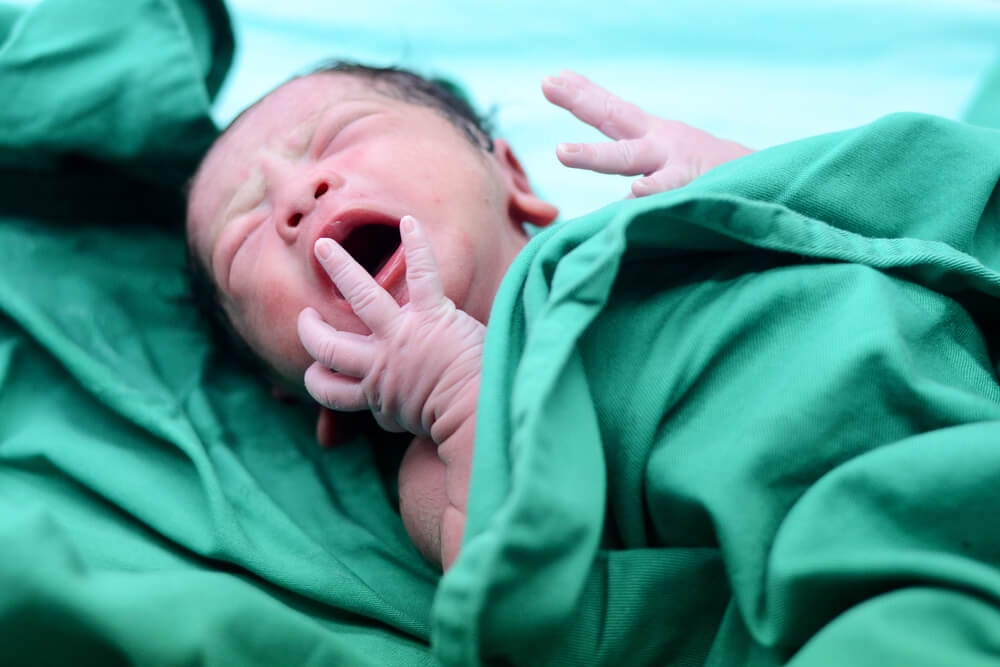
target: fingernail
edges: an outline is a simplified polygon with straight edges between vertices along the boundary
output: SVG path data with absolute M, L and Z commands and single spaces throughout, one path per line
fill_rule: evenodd
M 544 80 L 550 85 L 556 87 L 563 87 L 566 85 L 566 81 L 560 77 L 554 76 L 549 76 Z
M 415 230 L 415 221 L 413 217 L 407 215 L 402 218 L 400 224 L 402 231 L 408 234 L 412 234 Z
M 322 238 L 317 240 L 314 247 L 314 251 L 318 259 L 322 262 L 326 261 L 332 254 L 334 250 L 334 244 L 330 239 Z
M 576 153 L 580 152 L 580 144 L 575 144 L 563 143 L 558 145 L 557 149 L 561 152 L 566 153 Z

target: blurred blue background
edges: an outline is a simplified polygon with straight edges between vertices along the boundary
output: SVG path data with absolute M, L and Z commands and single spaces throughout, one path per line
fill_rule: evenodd
M 214 111 L 220 124 L 291 75 L 332 56 L 409 67 L 427 74 L 451 76 L 465 85 L 480 109 L 494 109 L 498 133 L 511 141 L 537 189 L 571 217 L 625 195 L 629 179 L 576 172 L 561 167 L 553 155 L 559 141 L 595 140 L 600 136 L 544 101 L 538 85 L 542 77 L 568 67 L 578 71 L 652 113 L 681 120 L 757 148 L 865 123 L 887 113 L 908 109 L 959 119 L 990 67 L 1000 58 L 1000 3 L 992 0 L 737 0 L 724 2 L 619 0 L 615 2 L 509 0 L 480 2 L 413 0 L 334 2 L 323 0 L 231 0 L 238 40 L 237 62 Z

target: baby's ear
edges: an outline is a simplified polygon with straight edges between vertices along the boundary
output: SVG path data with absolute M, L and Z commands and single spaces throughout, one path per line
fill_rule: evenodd
M 508 142 L 502 139 L 494 139 L 494 154 L 500 166 L 507 178 L 509 194 L 509 204 L 510 216 L 517 225 L 526 222 L 538 226 L 544 226 L 550 224 L 558 215 L 558 208 L 540 199 L 534 192 L 523 168 L 513 152 Z

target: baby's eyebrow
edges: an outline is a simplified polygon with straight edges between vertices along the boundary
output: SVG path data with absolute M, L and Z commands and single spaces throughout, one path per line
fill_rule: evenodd
M 266 186 L 262 171 L 259 167 L 254 167 L 249 175 L 236 189 L 224 209 L 221 219 L 226 220 L 242 210 L 248 210 L 265 195 Z
M 297 159 L 309 153 L 318 137 L 327 133 L 321 131 L 332 115 L 336 126 L 342 126 L 360 118 L 377 112 L 376 109 L 356 108 L 358 102 L 366 103 L 371 101 L 366 99 L 349 99 L 325 106 L 312 113 L 285 134 L 274 141 L 271 150 L 289 159 Z M 259 167 L 255 167 L 249 176 L 235 188 L 234 192 L 223 205 L 220 220 L 224 221 L 245 209 L 249 209 L 266 194 L 266 182 Z

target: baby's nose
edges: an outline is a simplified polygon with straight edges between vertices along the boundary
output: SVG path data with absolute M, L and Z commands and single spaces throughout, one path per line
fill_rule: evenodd
M 312 202 L 307 202 L 306 204 L 298 207 L 294 210 L 291 210 L 285 221 L 286 225 L 291 228 L 297 227 L 304 215 L 312 209 L 316 205 Z M 330 184 L 324 180 L 320 180 L 315 186 L 313 190 L 313 200 L 318 200 L 330 190 Z
M 311 214 L 317 206 L 319 200 L 337 188 L 340 180 L 329 175 L 316 175 L 311 178 L 303 179 L 295 184 L 290 184 L 286 195 L 284 204 L 277 213 L 276 223 L 278 227 L 279 234 L 288 242 L 294 242 L 297 236 L 297 230 L 304 218 Z

